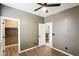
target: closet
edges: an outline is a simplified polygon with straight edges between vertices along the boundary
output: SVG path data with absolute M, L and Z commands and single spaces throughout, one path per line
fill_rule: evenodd
M 16 21 L 6 20 L 5 21 L 5 46 L 16 44 L 18 43 L 18 31 L 17 22 Z
M 17 54 L 18 52 L 18 47 L 17 49 L 18 45 L 18 22 L 16 21 L 5 19 L 5 55 L 7 56 L 11 56 L 12 54 L 12 56 Z

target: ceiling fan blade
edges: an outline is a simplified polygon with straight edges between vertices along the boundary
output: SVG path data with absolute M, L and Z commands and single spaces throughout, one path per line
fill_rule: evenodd
M 48 4 L 47 6 L 49 7 L 56 6 L 60 6 L 62 4 Z
M 34 10 L 35 11 L 36 11 L 42 8 L 43 7 L 40 7 Z
M 38 3 L 36 4 L 43 5 L 42 3 Z

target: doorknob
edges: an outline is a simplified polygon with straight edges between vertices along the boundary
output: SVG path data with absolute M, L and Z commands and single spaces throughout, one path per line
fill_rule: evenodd
M 55 34 L 56 33 L 51 34 L 54 36 Z

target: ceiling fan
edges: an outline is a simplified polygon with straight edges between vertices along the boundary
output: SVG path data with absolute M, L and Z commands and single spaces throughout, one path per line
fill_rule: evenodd
M 37 10 L 41 9 L 47 13 L 48 13 L 48 11 L 47 7 L 57 7 L 61 5 L 60 3 L 56 4 L 52 4 L 42 3 L 44 4 L 40 3 L 36 3 L 39 5 L 40 5 L 42 6 L 38 8 L 33 11 L 39 11 Z

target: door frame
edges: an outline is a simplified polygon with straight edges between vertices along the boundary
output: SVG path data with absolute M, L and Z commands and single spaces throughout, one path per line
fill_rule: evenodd
M 2 33 L 3 29 L 3 23 L 5 19 L 12 20 L 13 21 L 17 21 L 18 23 L 18 52 L 19 54 L 21 50 L 20 49 L 20 19 L 11 18 L 7 17 L 0 16 L 1 20 L 1 34 L 2 46 L 3 47 L 2 49 L 1 47 L 2 51 L 4 50 L 5 51 L 4 45 L 2 44 L 5 44 L 5 40 L 3 40 L 2 36 L 3 38 L 3 31 Z M 3 56 L 3 52 L 1 53 Z M 4 37 L 4 39 L 5 39 L 5 38 Z
M 52 38 L 52 44 L 51 42 L 52 45 L 49 47 L 53 47 L 53 38 L 52 33 L 53 35 L 53 22 L 48 22 L 44 23 L 39 23 L 38 26 L 38 36 L 39 34 L 39 24 L 43 24 L 45 26 L 45 24 L 49 24 L 47 23 L 52 24 L 52 28 L 49 30 L 52 30 L 51 32 L 52 32 L 51 36 Z M 39 42 L 39 36 L 38 38 L 38 44 Z M 44 33 L 45 35 L 45 30 Z M 45 28 L 46 27 L 44 27 L 44 28 Z M 51 39 L 51 38 L 50 37 L 50 39 Z M 46 43 L 45 44 L 46 46 Z

